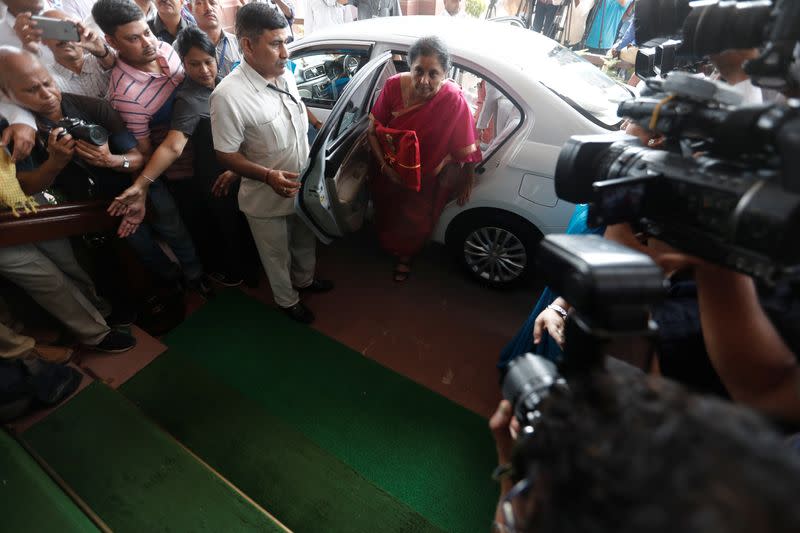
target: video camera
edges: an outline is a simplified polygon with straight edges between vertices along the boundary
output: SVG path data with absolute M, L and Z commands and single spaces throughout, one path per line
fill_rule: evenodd
M 677 62 L 676 58 L 690 61 L 726 50 L 760 47 L 766 45 L 759 58 L 747 63 L 745 69 L 755 85 L 777 89 L 797 84 L 794 56 L 800 36 L 800 3 L 795 0 L 756 0 L 745 1 L 723 0 L 637 0 L 635 7 L 635 27 L 636 41 L 644 48 L 642 60 L 637 57 L 637 74 L 644 78 L 657 74 L 666 75 Z M 656 51 L 648 50 L 648 44 L 656 44 Z M 651 42 L 659 38 L 667 38 L 668 42 Z M 651 62 L 647 56 L 654 56 Z
M 562 199 L 576 203 L 589 203 L 589 225 L 631 222 L 649 234 L 681 250 L 769 283 L 782 279 L 794 279 L 800 275 L 800 170 L 800 101 L 790 99 L 787 104 L 737 107 L 741 98 L 727 85 L 673 71 L 664 80 L 650 79 L 640 98 L 621 103 L 617 115 L 629 118 L 646 130 L 665 135 L 664 150 L 655 150 L 642 146 L 636 139 L 620 134 L 573 137 L 562 149 L 556 169 L 556 193 Z M 656 19 L 667 32 L 683 26 L 683 46 L 693 53 L 754 46 L 766 23 L 767 33 L 776 40 L 765 43 L 766 64 L 757 60 L 747 66 L 773 87 L 792 78 L 790 61 L 797 42 L 793 34 L 800 31 L 800 2 L 778 1 L 772 9 L 772 2 L 700 2 L 691 4 L 685 0 L 639 0 L 637 4 L 637 33 L 652 34 Z M 716 24 L 720 25 L 711 37 L 704 28 Z M 779 63 L 785 72 L 774 70 Z M 751 20 L 761 21 L 758 29 Z
M 521 425 L 523 436 L 534 433 L 540 403 L 549 393 L 552 386 L 564 387 L 574 380 L 586 379 L 605 368 L 605 354 L 614 352 L 615 342 L 636 337 L 648 339 L 655 335 L 656 327 L 650 319 L 650 306 L 660 302 L 666 292 L 662 271 L 648 256 L 598 236 L 550 235 L 543 239 L 537 254 L 537 267 L 550 287 L 570 302 L 574 310 L 565 320 L 565 357 L 557 364 L 538 355 L 526 354 L 511 361 L 502 384 L 503 396 L 512 403 L 515 415 Z M 649 360 L 638 361 L 636 366 L 647 367 Z

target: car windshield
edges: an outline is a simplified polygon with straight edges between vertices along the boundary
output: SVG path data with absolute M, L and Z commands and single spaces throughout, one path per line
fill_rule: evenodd
M 604 74 L 599 69 L 570 50 L 548 39 L 541 39 L 526 39 L 526 46 L 515 46 L 510 53 L 510 61 L 529 73 L 550 89 L 579 109 L 607 127 L 613 127 L 621 121 L 616 112 L 621 101 L 631 98 L 631 92 Z M 538 49 L 535 54 L 531 47 L 532 43 Z

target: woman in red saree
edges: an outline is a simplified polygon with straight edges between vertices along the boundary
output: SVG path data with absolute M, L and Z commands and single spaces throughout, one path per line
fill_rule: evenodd
M 445 77 L 451 62 L 444 44 L 436 37 L 426 37 L 418 40 L 409 51 L 410 72 L 398 74 L 387 80 L 372 110 L 372 125 L 369 136 L 370 144 L 377 161 L 378 170 L 369 184 L 375 210 L 375 222 L 381 246 L 397 258 L 393 279 L 403 281 L 409 276 L 411 260 L 422 248 L 433 230 L 447 202 L 456 194 L 460 206 L 468 201 L 474 178 L 474 165 L 482 159 L 476 140 L 472 114 L 459 86 Z M 382 127 L 403 132 L 415 132 L 419 151 L 419 161 L 404 161 L 405 155 L 388 153 L 386 142 L 379 141 L 376 131 Z M 410 163 L 419 163 L 419 183 L 416 191 L 409 174 L 416 165 Z

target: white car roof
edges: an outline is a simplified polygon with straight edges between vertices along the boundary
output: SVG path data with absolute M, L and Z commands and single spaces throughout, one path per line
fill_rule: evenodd
M 615 122 L 616 104 L 631 95 L 591 65 L 559 46 L 556 42 L 538 33 L 506 23 L 488 21 L 481 19 L 454 19 L 438 16 L 404 16 L 377 18 L 329 27 L 301 39 L 292 45 L 291 49 L 332 42 L 342 43 L 373 42 L 406 48 L 421 37 L 436 35 L 445 42 L 451 55 L 485 68 L 524 98 L 531 91 L 522 87 L 531 87 L 541 81 L 560 94 L 566 94 L 581 107 L 603 116 L 607 124 Z M 581 83 L 577 85 L 568 73 L 580 70 Z
M 444 40 L 451 54 L 472 59 L 482 59 L 504 64 L 509 59 L 508 50 L 512 46 L 515 50 L 528 50 L 533 53 L 539 51 L 543 53 L 553 48 L 553 41 L 535 32 L 504 23 L 491 22 L 481 19 L 453 19 L 437 16 L 403 16 L 375 18 L 341 25 L 328 27 L 298 41 L 298 45 L 307 45 L 315 42 L 352 40 L 359 41 L 370 41 L 408 46 L 421 37 L 435 35 Z

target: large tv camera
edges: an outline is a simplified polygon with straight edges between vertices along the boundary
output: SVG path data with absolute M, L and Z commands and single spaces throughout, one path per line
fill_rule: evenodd
M 637 0 L 635 7 L 636 40 L 640 45 L 640 53 L 637 57 L 637 73 L 642 78 L 666 74 L 676 66 L 690 64 L 702 57 L 730 49 L 756 48 L 766 44 L 759 58 L 749 62 L 745 68 L 755 85 L 782 90 L 789 84 L 796 85 L 798 72 L 795 67 L 795 51 L 800 35 L 800 3 L 795 0 L 758 0 L 744 1 L 722 0 Z
M 665 136 L 664 150 L 648 149 L 635 139 L 621 134 L 573 137 L 562 149 L 556 169 L 556 193 L 560 198 L 576 203 L 590 203 L 589 224 L 595 225 L 631 222 L 648 233 L 683 251 L 768 282 L 800 276 L 800 128 L 800 101 L 790 100 L 786 104 L 737 107 L 740 97 L 725 84 L 692 77 L 688 73 L 672 72 L 664 79 L 649 79 L 642 97 L 621 103 L 618 116 L 630 118 L 646 130 Z M 637 30 L 654 33 L 657 22 L 667 32 L 679 27 L 685 12 L 683 43 L 691 43 L 692 54 L 758 45 L 754 23 L 746 15 L 766 23 L 772 41 L 766 42 L 762 57 L 747 66 L 759 80 L 773 87 L 792 79 L 793 51 L 798 42 L 794 35 L 800 30 L 800 2 L 720 2 L 692 2 L 676 0 L 638 0 Z M 715 42 L 703 28 L 720 23 L 727 28 L 724 37 L 717 28 Z M 763 35 L 763 24 L 756 33 Z

